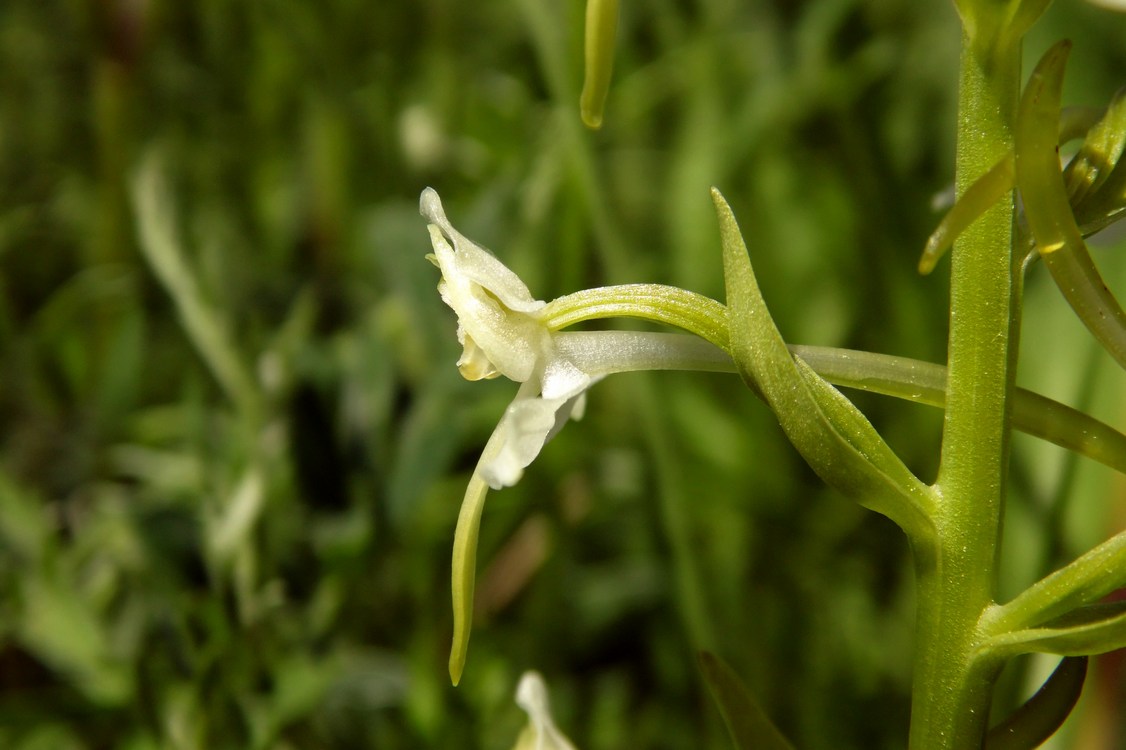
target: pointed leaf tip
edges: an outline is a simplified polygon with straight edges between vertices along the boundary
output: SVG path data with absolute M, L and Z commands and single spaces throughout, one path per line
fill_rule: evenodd
M 926 275 L 931 272 L 959 235 L 1012 190 L 1015 182 L 1015 160 L 1010 152 L 965 190 L 942 219 L 929 238 L 918 264 L 919 274 Z
M 700 667 L 712 695 L 719 709 L 737 750 L 793 750 L 793 746 L 777 728 L 735 672 L 722 660 L 711 652 L 703 651 L 699 653 Z

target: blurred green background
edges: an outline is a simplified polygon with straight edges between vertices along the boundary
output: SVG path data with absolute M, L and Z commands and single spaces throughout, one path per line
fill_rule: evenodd
M 728 748 L 695 662 L 702 647 L 727 659 L 800 748 L 902 748 L 908 723 L 913 594 L 908 550 L 895 526 L 825 490 L 789 447 L 768 411 L 730 375 L 617 375 L 592 390 L 586 419 L 563 430 L 515 488 L 491 494 L 482 529 L 476 626 L 462 686 L 448 685 L 450 541 L 465 481 L 516 386 L 459 379 L 454 316 L 440 302 L 417 198 L 424 185 L 438 189 L 457 228 L 496 252 L 544 299 L 597 284 L 656 281 L 722 297 L 718 236 L 706 188 L 718 185 L 764 251 L 754 258 L 765 295 L 789 341 L 860 348 L 943 361 L 948 267 L 919 279 L 914 263 L 937 216 L 930 201 L 951 182 L 959 28 L 947 0 L 658 0 L 624 4 L 616 71 L 603 131 L 585 132 L 578 121 L 583 6 L 579 0 L 68 1 L 9 0 L 0 7 L 0 747 L 22 750 L 65 748 L 510 748 L 524 720 L 511 698 L 520 672 L 535 667 L 548 678 L 557 720 L 580 748 Z M 1122 479 L 1024 437 L 1016 439 L 1002 588 L 1009 594 L 1126 524 Z M 1021 381 L 1123 426 L 1126 377 L 1095 349 L 1039 268 L 1030 277 Z M 1126 78 L 1126 17 L 1061 0 L 1029 38 L 1028 60 L 1064 34 L 1077 42 L 1065 95 L 1071 103 L 1102 104 Z M 1058 747 L 1122 748 L 1123 664 L 1117 655 L 1101 659 Z M 856 400 L 916 472 L 933 479 L 942 419 L 937 411 L 859 395 Z M 171 273 L 141 251 L 129 186 L 147 153 L 169 183 L 163 228 L 180 242 Z M 1028 695 L 1051 662 L 1028 659 L 1006 672 L 998 689 L 998 713 Z M 1126 290 L 1121 240 L 1097 255 L 1110 284 Z

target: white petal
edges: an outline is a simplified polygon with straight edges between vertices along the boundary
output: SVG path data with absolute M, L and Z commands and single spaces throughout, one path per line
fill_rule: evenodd
M 547 362 L 542 380 L 541 395 L 547 399 L 568 399 L 581 393 L 593 383 L 592 378 L 573 364 L 570 360 L 555 356 Z
M 533 671 L 528 671 L 521 677 L 516 694 L 516 703 L 528 714 L 529 724 L 522 734 L 514 750 L 575 750 L 574 745 L 557 729 L 551 716 L 546 686 L 541 675 Z
M 481 477 L 494 489 L 515 485 L 521 477 L 524 469 L 538 456 L 549 436 L 555 432 L 558 411 L 567 403 L 567 399 L 522 398 L 518 396 L 508 408 L 493 434 L 501 437 L 495 454 L 483 459 L 480 466 Z
M 420 197 L 420 213 L 453 244 L 454 260 L 457 267 L 457 273 L 482 286 L 498 298 L 503 305 L 517 312 L 534 312 L 545 306 L 545 302 L 534 299 L 527 287 L 516 274 L 485 249 L 474 243 L 456 230 L 446 216 L 437 192 L 427 187 Z M 438 258 L 440 264 L 443 259 L 439 252 Z
M 471 338 L 480 352 L 472 352 L 467 348 L 463 361 L 487 360 L 491 367 L 479 363 L 470 369 L 470 374 L 498 372 L 517 382 L 524 382 L 530 378 L 543 355 L 551 349 L 550 332 L 531 313 L 543 307 L 544 303 L 534 299 L 518 277 L 493 256 L 458 233 L 446 218 L 436 193 L 428 188 L 421 197 L 421 211 L 432 223 L 428 226 L 434 251 L 433 258 L 442 272 L 439 290 L 444 302 L 456 312 L 460 324 L 459 339 L 464 345 Z

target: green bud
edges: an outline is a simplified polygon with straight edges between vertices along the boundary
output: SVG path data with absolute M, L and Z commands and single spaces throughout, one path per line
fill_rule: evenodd
M 1040 255 L 1056 283 L 1072 308 L 1100 343 L 1122 367 L 1126 367 L 1126 314 L 1104 282 L 1089 253 L 1072 207 L 1058 159 L 1058 128 L 1063 75 L 1071 44 L 1065 40 L 1052 47 L 1037 65 L 1021 99 L 1015 133 L 1016 182 L 1024 202 L 1026 218 Z
M 613 58 L 619 12 L 619 0 L 588 0 L 586 11 L 585 36 L 585 77 L 580 99 L 580 111 L 583 124 L 592 129 L 600 129 L 612 74 Z
M 1123 217 L 1126 207 L 1126 170 L 1122 157 L 1126 148 L 1126 89 L 1119 91 L 1103 115 L 1091 128 L 1080 150 L 1068 165 L 1064 177 L 1077 221 L 1084 235 L 1092 234 Z

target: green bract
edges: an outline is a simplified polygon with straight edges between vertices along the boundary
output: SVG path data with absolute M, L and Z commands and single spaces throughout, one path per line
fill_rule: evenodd
M 930 539 L 931 509 L 936 500 L 929 489 L 910 472 L 854 406 L 802 360 L 793 358 L 768 312 L 755 279 L 744 240 L 728 204 L 715 189 L 712 193 L 720 223 L 730 322 L 731 353 L 744 380 L 761 393 L 778 418 L 787 436 L 814 470 L 827 482 L 862 504 L 885 515 L 900 525 L 914 541 Z
M 1065 169 L 1064 178 L 1076 220 L 1085 236 L 1093 234 L 1121 218 L 1126 208 L 1126 169 L 1122 158 L 1126 144 L 1126 90 L 1120 90 L 1100 118 L 1090 126 L 1081 148 Z
M 1126 367 L 1126 315 L 1103 281 L 1089 253 L 1069 200 L 1069 196 L 1059 167 L 1057 124 L 1059 117 L 1064 67 L 1071 47 L 1070 42 L 1064 41 L 1057 44 L 1046 53 L 1031 76 L 1021 100 L 1016 131 L 1016 182 L 1025 203 L 1025 216 L 1040 255 L 1063 294 L 1077 314 L 1104 347 L 1122 366 Z

